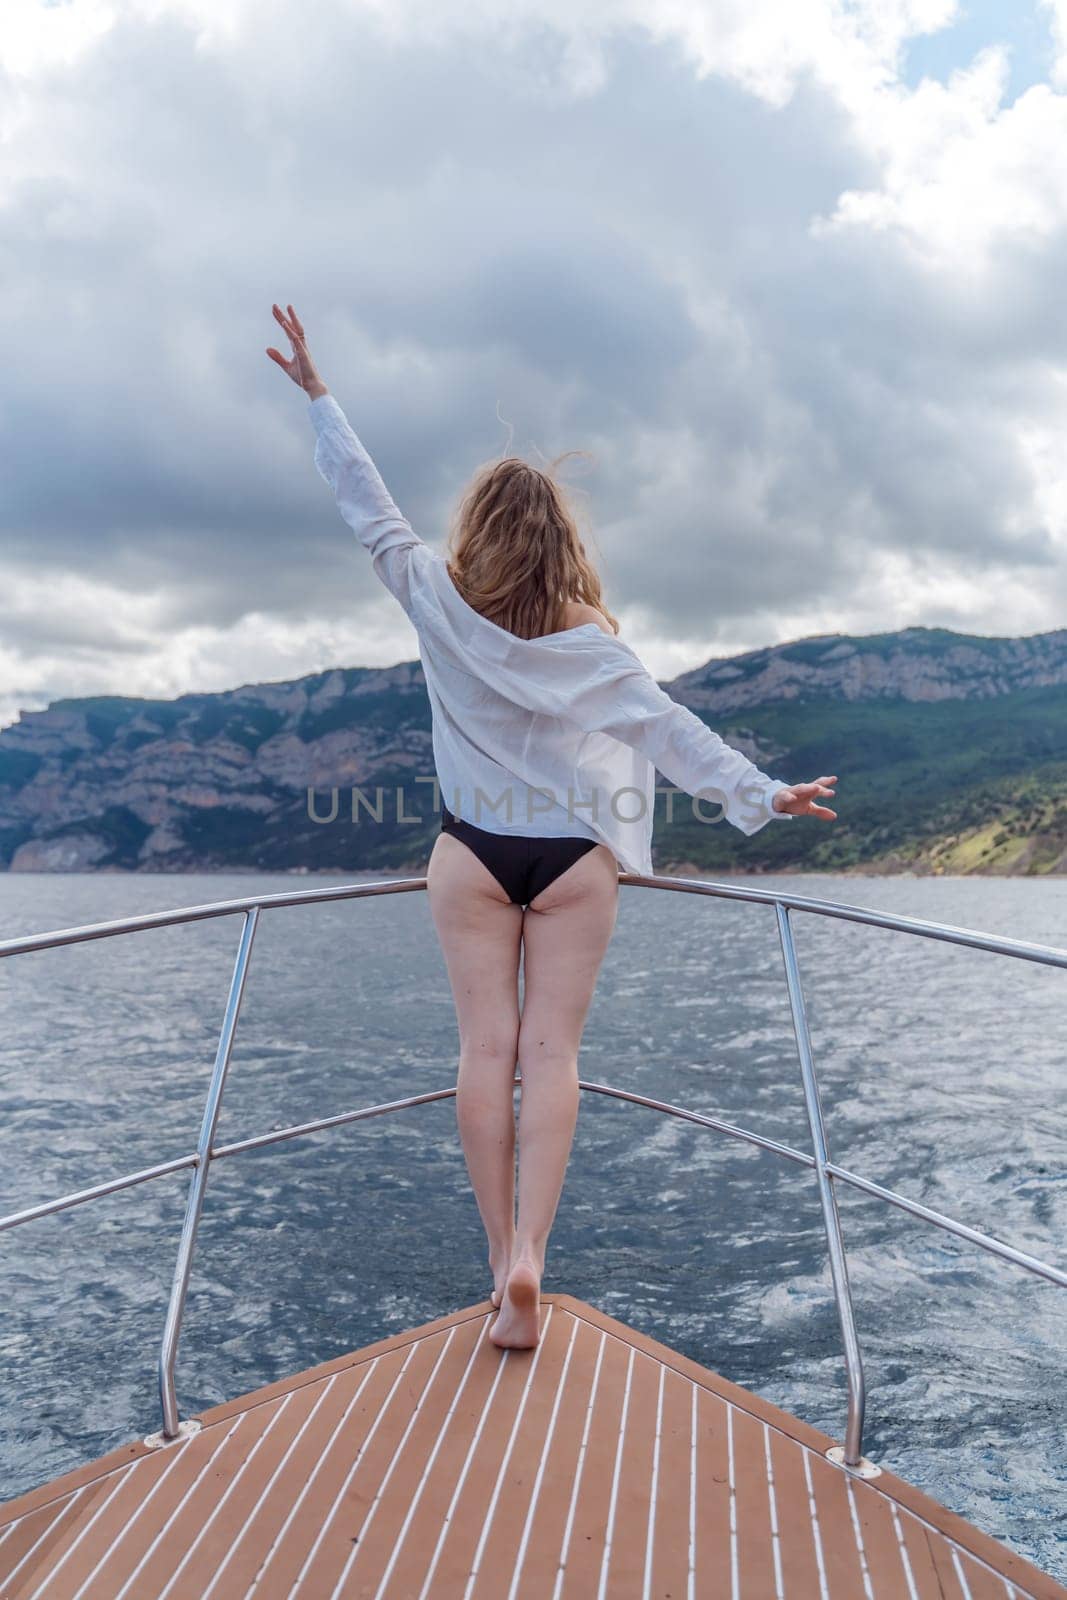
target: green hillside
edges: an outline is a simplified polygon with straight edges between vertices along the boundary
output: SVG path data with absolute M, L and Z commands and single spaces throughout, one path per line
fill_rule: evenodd
M 992 699 L 917 702 L 896 698 L 850 702 L 815 699 L 754 707 L 731 726 L 715 724 L 727 742 L 740 729 L 753 731 L 761 746 L 789 753 L 763 765 L 775 775 L 798 781 L 837 774 L 836 822 L 772 823 L 748 840 L 727 825 L 703 825 L 691 819 L 688 805 L 676 805 L 676 820 L 656 827 L 660 859 L 722 869 L 743 860 L 749 870 L 903 870 L 958 872 L 1049 872 L 1067 851 L 1067 690 L 1058 686 L 1030 689 Z
M 912 627 L 891 634 L 811 637 L 708 662 L 665 685 L 671 695 L 773 776 L 796 782 L 837 774 L 836 820 L 773 821 L 749 838 L 722 820 L 698 821 L 688 797 L 659 795 L 652 857 L 659 872 L 806 871 L 1040 874 L 1067 871 L 1067 629 L 1021 639 L 986 638 Z M 118 696 L 60 700 L 0 731 L 0 868 L 18 871 L 201 870 L 418 871 L 424 866 L 436 833 L 430 707 L 418 661 L 387 668 L 337 668 L 298 679 L 164 701 Z M 351 820 L 352 789 L 385 796 L 382 821 Z M 328 811 L 333 790 L 339 795 L 337 818 L 324 824 L 309 813 Z M 700 814 L 715 819 L 718 808 L 707 802 Z

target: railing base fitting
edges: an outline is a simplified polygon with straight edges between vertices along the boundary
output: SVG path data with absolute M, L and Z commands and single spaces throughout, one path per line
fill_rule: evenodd
M 179 1422 L 177 1435 L 168 1438 L 162 1430 L 147 1436 L 143 1439 L 143 1444 L 149 1449 L 159 1449 L 179 1442 L 198 1433 L 202 1427 L 201 1422 L 194 1419 Z
M 845 1461 L 845 1455 L 844 1446 L 833 1446 L 825 1452 L 826 1458 L 853 1475 L 866 1479 L 876 1478 L 882 1474 L 883 1469 L 862 1456 L 855 1466 L 848 1465 Z

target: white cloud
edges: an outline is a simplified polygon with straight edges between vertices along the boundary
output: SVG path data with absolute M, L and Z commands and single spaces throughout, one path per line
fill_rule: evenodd
M 878 187 L 843 192 L 830 219 L 814 219 L 816 233 L 846 227 L 899 231 L 924 267 L 958 284 L 982 275 L 1003 246 L 1020 250 L 1061 233 L 1067 220 L 1067 169 L 1061 157 L 1067 135 L 1067 98 L 1044 85 L 1032 86 L 1008 107 L 1001 104 L 1008 71 L 1005 53 L 995 45 L 984 50 L 969 67 L 953 74 L 946 86 L 928 78 L 914 91 L 879 98 L 877 113 L 866 120 L 867 138 L 882 167 Z
M 249 683 L 285 680 L 340 664 L 383 666 L 415 659 L 418 644 L 406 618 L 377 607 L 363 606 L 338 619 L 245 612 L 226 628 L 187 621 L 174 628 L 170 622 L 170 599 L 164 591 L 133 594 L 105 581 L 87 580 L 72 574 L 56 579 L 23 574 L 8 578 L 0 604 L 0 727 L 15 719 L 19 709 L 66 697 L 130 693 L 147 698 L 171 698 L 194 689 L 205 693 Z

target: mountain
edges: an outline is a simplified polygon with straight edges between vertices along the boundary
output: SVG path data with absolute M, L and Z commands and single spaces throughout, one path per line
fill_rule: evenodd
M 662 686 L 767 771 L 795 782 L 837 773 L 836 823 L 808 819 L 769 825 L 749 839 L 728 825 L 701 822 L 686 796 L 659 797 L 653 855 L 658 871 L 794 871 L 1043 873 L 1067 871 L 1067 629 L 1023 638 L 990 638 L 916 626 L 888 634 L 815 636 L 706 663 Z M 430 711 L 418 662 L 382 669 L 340 668 L 294 680 L 160 701 L 119 696 L 60 700 L 0 731 L 0 866 L 14 871 L 245 870 L 419 871 L 436 834 Z

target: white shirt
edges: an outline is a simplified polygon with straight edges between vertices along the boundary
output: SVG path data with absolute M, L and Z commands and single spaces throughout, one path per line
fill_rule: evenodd
M 720 806 L 722 816 L 748 836 L 785 813 L 772 810 L 772 795 L 788 784 L 768 776 L 661 688 L 630 647 L 592 622 L 527 641 L 474 611 L 453 584 L 443 556 L 426 545 L 403 517 L 337 401 L 328 393 L 310 401 L 309 414 L 316 433 L 314 463 L 335 494 L 341 514 L 370 553 L 375 572 L 401 605 L 415 627 L 432 714 L 433 751 L 441 799 L 454 815 L 494 833 L 594 838 L 610 847 L 624 870 L 650 876 L 656 769 L 684 792 Z

